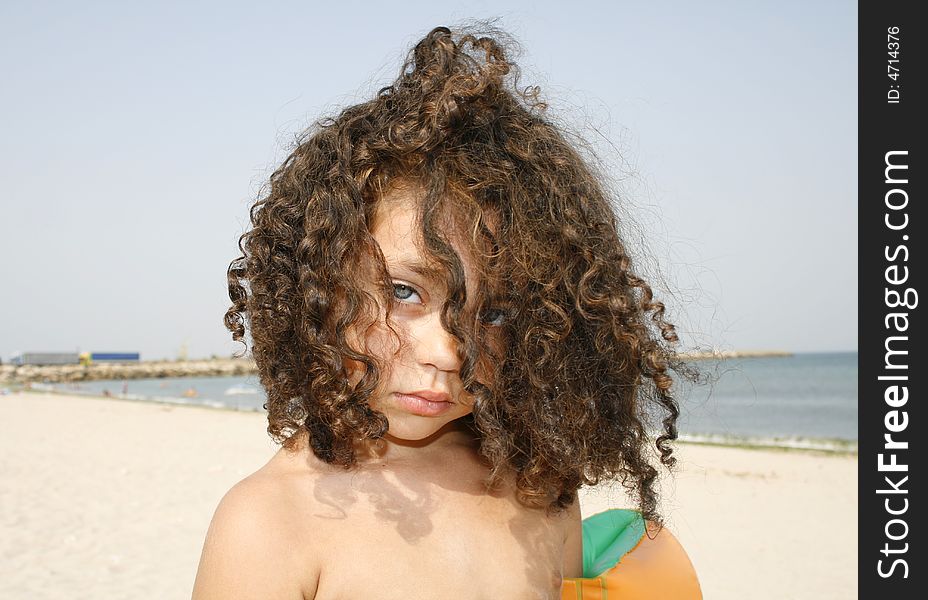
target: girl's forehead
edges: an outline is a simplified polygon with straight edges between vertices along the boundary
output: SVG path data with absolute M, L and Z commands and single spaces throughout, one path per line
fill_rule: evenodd
M 388 267 L 410 271 L 436 283 L 444 283 L 446 270 L 425 252 L 425 245 L 419 218 L 421 191 L 411 187 L 397 187 L 388 192 L 379 200 L 371 231 L 373 237 L 380 247 Z M 470 253 L 452 236 L 451 245 L 461 261 L 467 282 L 475 284 L 477 276 Z
M 416 180 L 396 179 L 389 182 L 377 197 L 373 218 L 374 227 L 386 219 L 397 219 L 408 221 L 411 229 L 415 225 L 423 206 L 426 191 Z M 475 237 L 477 232 L 471 231 L 479 211 L 479 222 L 495 237 L 498 230 L 498 216 L 495 211 L 477 208 L 477 204 L 472 198 L 464 199 L 459 198 L 446 204 L 455 204 L 457 216 L 452 215 L 450 209 L 446 208 L 444 217 L 438 225 L 453 238 L 459 236 Z M 468 204 L 472 207 L 470 213 L 461 207 Z

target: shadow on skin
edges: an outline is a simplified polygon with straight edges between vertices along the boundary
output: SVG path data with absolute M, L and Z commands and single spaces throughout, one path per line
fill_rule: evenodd
M 527 581 L 550 582 L 559 591 L 561 586 L 563 543 L 550 520 L 545 520 L 541 528 L 538 524 L 537 515 L 521 512 L 509 520 L 508 527 L 514 539 L 518 540 L 525 554 L 524 571 Z M 561 560 L 556 559 L 561 556 Z
M 528 586 L 538 591 L 532 597 L 547 598 L 560 589 L 562 542 L 555 520 L 545 519 L 543 509 L 531 510 L 520 505 L 514 496 L 514 486 L 507 484 L 496 490 L 488 490 L 484 481 L 489 469 L 471 448 L 460 446 L 433 453 L 426 459 L 413 461 L 375 461 L 356 470 L 329 472 L 315 479 L 312 489 L 313 496 L 325 510 L 315 512 L 314 517 L 326 519 L 372 518 L 392 528 L 409 546 L 420 546 L 432 535 L 442 535 L 437 545 L 460 560 L 455 569 L 466 569 L 467 561 L 491 562 L 494 549 L 500 552 L 500 574 L 507 582 L 493 585 L 525 590 Z M 485 518 L 486 536 L 470 526 L 474 518 Z M 499 546 L 499 535 L 508 530 L 512 545 Z M 459 517 L 459 525 L 434 520 L 443 509 L 440 519 Z
M 442 505 L 442 500 L 451 494 L 487 495 L 488 491 L 481 478 L 487 471 L 473 450 L 462 445 L 454 448 L 431 453 L 421 461 L 393 460 L 375 460 L 357 469 L 329 473 L 317 478 L 312 494 L 322 504 L 332 509 L 325 514 L 315 513 L 317 517 L 328 519 L 347 519 L 349 511 L 363 498 L 367 506 L 373 506 L 375 516 L 382 522 L 394 524 L 399 535 L 412 545 L 433 531 L 432 516 Z M 449 463 L 457 465 L 453 470 L 448 468 Z
M 350 471 L 321 477 L 314 486 L 314 497 L 322 504 L 332 508 L 328 514 L 315 513 L 314 516 L 327 519 L 347 519 L 352 508 L 362 498 L 375 509 L 374 515 L 383 522 L 392 522 L 403 539 L 413 545 L 432 531 L 431 515 L 438 507 L 437 500 L 431 490 L 433 484 L 420 479 L 409 478 L 401 482 L 392 482 L 387 476 L 387 472 L 395 475 L 395 471 L 374 467 L 379 470 Z

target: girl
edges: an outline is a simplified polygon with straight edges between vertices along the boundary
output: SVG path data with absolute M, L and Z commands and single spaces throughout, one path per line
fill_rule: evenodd
M 670 468 L 678 407 L 672 395 L 670 369 L 680 367 L 671 345 L 678 339 L 646 282 L 634 273 L 603 183 L 546 116 L 536 88 L 521 90 L 501 32 L 480 35 L 438 27 L 415 45 L 395 82 L 372 98 L 316 125 L 272 176 L 269 193 L 251 209 L 252 228 L 240 240 L 242 255 L 228 267 L 231 305 L 224 320 L 236 340 L 242 340 L 248 324 L 261 381 L 267 393 L 268 433 L 283 447 L 264 467 L 232 488 L 219 504 L 207 535 L 193 596 L 195 600 L 382 598 L 560 598 L 563 580 L 585 575 L 578 488 L 618 478 L 635 494 L 642 517 L 657 523 L 656 468 L 648 458 L 652 444 L 659 462 Z

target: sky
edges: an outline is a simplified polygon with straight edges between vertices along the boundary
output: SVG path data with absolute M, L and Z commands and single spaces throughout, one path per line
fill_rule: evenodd
M 319 118 L 366 99 L 394 78 L 408 49 L 435 26 L 491 17 L 521 43 L 522 84 L 540 86 L 553 117 L 587 140 L 615 181 L 633 255 L 681 334 L 682 348 L 763 349 L 810 352 L 857 350 L 857 4 L 843 1 L 695 2 L 350 2 L 55 2 L 7 0 L 0 9 L 0 359 L 28 351 L 134 351 L 145 359 L 224 356 L 241 349 L 221 323 L 227 306 L 226 269 L 248 224 L 248 209 L 299 133 Z

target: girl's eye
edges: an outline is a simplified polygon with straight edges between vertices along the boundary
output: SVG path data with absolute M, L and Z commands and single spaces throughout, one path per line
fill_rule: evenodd
M 481 318 L 486 323 L 493 326 L 500 326 L 504 324 L 506 320 L 507 314 L 505 310 L 497 308 L 492 308 L 483 312 Z
M 405 303 L 422 303 L 422 301 L 415 289 L 410 286 L 398 283 L 393 283 L 393 293 L 395 298 Z

